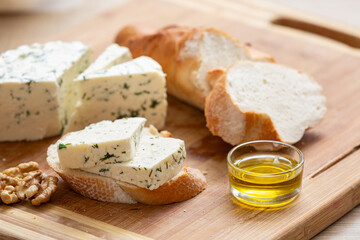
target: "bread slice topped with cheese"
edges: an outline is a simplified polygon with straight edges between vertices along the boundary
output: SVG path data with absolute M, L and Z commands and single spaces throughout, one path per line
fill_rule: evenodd
M 104 120 L 112 120 L 127 117 L 144 117 L 148 120 L 148 124 L 151 124 L 158 128 L 164 127 L 167 107 L 165 74 L 164 74 L 160 65 L 155 61 L 148 57 L 140 57 L 111 67 L 101 71 L 85 73 L 81 79 L 76 79 L 75 82 L 79 98 L 75 111 L 72 115 L 65 130 L 66 132 L 79 130 L 90 124 Z
M 73 79 L 89 66 L 92 52 L 89 47 L 79 42 L 66 42 L 56 41 L 43 44 L 23 45 L 16 49 L 7 51 L 0 56 L 0 141 L 36 140 L 51 136 L 60 135 L 63 128 L 67 121 L 67 115 L 71 108 L 75 99 L 74 92 L 72 86 Z
M 142 134 L 138 148 L 135 157 L 129 161 L 116 164 L 110 164 L 100 165 L 90 168 L 83 169 L 84 171 L 93 173 L 108 177 L 138 186 L 139 187 L 146 188 L 152 190 L 157 188 L 167 182 L 178 173 L 181 169 L 186 156 L 184 143 L 182 140 L 169 137 L 170 138 L 165 138 L 158 135 L 149 134 L 147 129 L 145 129 Z
M 146 120 L 145 118 L 126 118 L 124 119 L 120 119 L 113 122 L 108 120 L 103 121 L 96 124 L 91 124 L 81 131 L 71 132 L 62 137 L 56 144 L 61 165 L 65 168 L 72 168 L 77 169 L 94 167 L 99 164 L 119 163 L 128 161 L 134 158 L 136 151 L 139 146 L 140 136 Z
M 206 179 L 200 171 L 183 165 L 186 155 L 184 143 L 182 140 L 164 136 L 158 133 L 156 128 L 143 128 L 134 158 L 128 161 L 119 163 L 111 162 L 100 162 L 96 166 L 88 168 L 86 167 L 75 169 L 64 167 L 63 163 L 72 159 L 65 159 L 59 153 L 59 144 L 54 144 L 49 147 L 47 161 L 50 167 L 54 169 L 71 187 L 75 191 L 86 197 L 102 201 L 122 203 L 134 203 L 138 202 L 155 205 L 183 201 L 195 196 L 206 188 Z M 97 159 L 98 157 L 94 155 L 89 155 L 90 160 L 94 162 L 92 158 Z M 89 134 L 89 141 L 94 138 L 94 134 Z M 103 124 L 100 122 L 92 125 L 94 126 Z M 93 148 L 90 143 L 87 148 Z M 128 118 L 129 121 L 133 121 L 133 118 Z M 69 158 L 72 156 L 64 156 Z
M 250 140 L 267 139 L 277 140 L 289 143 L 295 143 L 300 140 L 303 135 L 305 130 L 316 125 L 324 116 L 326 111 L 325 102 L 325 98 L 322 94 L 322 90 L 321 86 L 305 74 L 293 69 L 278 64 L 261 62 L 240 61 L 235 63 L 228 69 L 216 80 L 212 90 L 206 100 L 205 113 L 207 125 L 212 134 L 222 137 L 223 140 L 234 145 Z

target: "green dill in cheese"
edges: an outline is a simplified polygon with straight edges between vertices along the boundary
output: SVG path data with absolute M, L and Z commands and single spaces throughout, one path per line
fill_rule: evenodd
M 126 83 L 124 83 L 123 86 L 124 89 L 129 89 L 129 85 Z M 130 78 L 131 78 L 131 75 L 127 76 Z
M 104 173 L 109 171 L 109 169 L 103 168 L 102 167 L 99 171 L 100 173 Z
M 100 158 L 100 161 L 104 161 L 111 158 L 118 158 L 120 157 L 113 154 L 109 154 L 108 151 L 104 156 L 103 158 Z
M 147 188 L 151 190 L 157 188 L 175 176 L 182 169 L 182 164 L 186 157 L 186 153 L 184 143 L 182 140 L 173 138 L 167 138 L 159 136 L 155 136 L 149 133 L 147 128 L 144 128 L 135 157 L 129 161 L 117 164 L 111 164 L 107 165 L 108 172 L 99 171 L 104 167 L 100 166 L 96 166 L 91 168 L 85 168 L 81 170 L 108 177 L 125 182 L 130 183 L 143 188 Z
M 71 145 L 71 143 L 63 144 L 64 143 L 60 143 L 59 142 L 58 147 L 59 150 L 67 148 L 68 145 Z
M 136 144 L 139 140 L 146 119 L 142 118 L 129 118 L 112 121 L 104 121 L 90 125 L 84 129 L 76 132 L 69 133 L 62 138 L 57 142 L 59 159 L 61 166 L 65 168 L 71 168 L 76 169 L 87 168 L 95 166 L 99 166 L 101 167 L 105 164 L 113 164 L 128 161 L 134 157 L 137 148 Z
M 165 80 L 165 75 L 162 70 L 160 65 L 149 57 L 139 57 L 139 58 L 114 66 L 103 71 L 87 74 L 86 77 L 87 81 L 76 79 L 77 91 L 81 97 L 76 105 L 76 109 L 70 118 L 69 123 L 64 132 L 78 130 L 92 123 L 107 119 L 110 120 L 132 117 L 143 117 L 147 119 L 147 123 L 153 125 L 158 128 L 162 128 L 165 122 L 167 106 Z
M 150 108 L 156 108 L 157 105 L 161 103 L 160 102 L 154 99 L 152 99 L 151 102 Z

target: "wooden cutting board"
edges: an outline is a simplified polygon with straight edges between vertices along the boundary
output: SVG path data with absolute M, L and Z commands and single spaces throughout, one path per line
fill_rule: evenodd
M 143 239 L 147 238 L 162 239 L 304 239 L 310 238 L 360 203 L 360 51 L 360 32 L 356 30 L 294 12 L 271 4 L 256 1 L 176 0 L 161 0 L 157 1 L 135 0 L 124 4 L 65 32 L 45 40 L 79 40 L 92 46 L 96 56 L 113 40 L 118 30 L 126 24 L 140 23 L 155 27 L 176 23 L 197 26 L 210 26 L 224 30 L 261 50 L 272 54 L 279 62 L 302 70 L 314 76 L 322 84 L 327 100 L 328 113 L 320 124 L 307 132 L 297 146 L 305 153 L 305 167 L 303 189 L 297 203 L 289 208 L 277 211 L 248 210 L 235 205 L 229 198 L 227 171 L 225 156 L 232 147 L 213 135 L 206 129 L 203 113 L 170 97 L 166 127 L 174 136 L 185 140 L 188 157 L 185 163 L 204 171 L 208 181 L 208 188 L 198 196 L 185 202 L 162 206 L 130 205 L 99 202 L 85 198 L 73 192 L 62 180 L 59 184 L 59 189 L 48 204 L 36 208 L 26 202 L 9 206 L 0 205 L 0 239 Z M 57 141 L 56 137 L 34 142 L 0 143 L 0 170 L 27 161 L 38 161 L 47 173 L 53 173 L 46 164 L 46 151 L 49 144 Z

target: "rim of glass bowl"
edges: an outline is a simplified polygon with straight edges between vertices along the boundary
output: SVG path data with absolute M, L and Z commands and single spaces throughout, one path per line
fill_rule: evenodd
M 227 156 L 227 161 L 230 166 L 236 170 L 243 172 L 250 175 L 263 176 L 263 177 L 280 175 L 288 173 L 298 169 L 304 164 L 304 157 L 302 152 L 297 148 L 289 144 L 277 141 L 269 140 L 257 140 L 255 141 L 251 141 L 240 144 L 232 148 L 229 152 Z M 231 156 L 237 149 L 245 146 L 250 145 L 256 143 L 273 143 L 285 146 L 290 148 L 296 151 L 300 157 L 300 161 L 297 164 L 297 165 L 290 169 L 282 172 L 276 173 L 258 173 L 247 171 L 235 166 L 232 162 L 231 160 Z

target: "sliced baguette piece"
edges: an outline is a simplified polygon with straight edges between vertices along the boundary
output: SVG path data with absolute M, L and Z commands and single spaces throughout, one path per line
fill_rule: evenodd
M 220 76 L 215 82 L 212 90 L 206 100 L 205 113 L 207 126 L 213 135 L 219 136 L 225 141 L 233 145 L 248 141 L 262 139 L 277 140 L 293 144 L 301 139 L 305 130 L 316 125 L 324 116 L 326 111 L 325 102 L 325 98 L 322 94 L 322 90 L 321 86 L 308 76 L 298 71 L 278 64 L 261 62 L 245 61 L 240 61 L 235 63 Z
M 170 203 L 183 201 L 191 198 L 203 191 L 206 187 L 206 179 L 199 170 L 184 166 L 180 172 L 165 184 L 154 190 L 150 190 L 138 187 L 134 185 L 119 181 L 115 181 L 114 179 L 82 171 L 83 170 L 63 169 L 59 163 L 56 145 L 51 145 L 48 149 L 48 154 L 47 161 L 50 167 L 67 182 L 74 191 L 86 197 L 96 200 L 107 202 L 132 204 L 138 202 L 145 204 L 154 205 L 168 204 Z
M 217 29 L 201 27 L 191 27 L 171 25 L 163 28 L 156 32 L 143 27 L 127 26 L 122 29 L 118 34 L 115 41 L 119 44 L 129 47 L 134 57 L 145 55 L 151 57 L 159 62 L 167 76 L 167 88 L 169 93 L 177 98 L 194 106 L 200 109 L 204 109 L 205 98 L 210 92 L 211 86 L 207 79 L 208 72 L 214 69 L 228 68 L 234 62 L 240 60 L 274 61 L 273 58 L 256 50 L 252 50 L 237 39 Z

